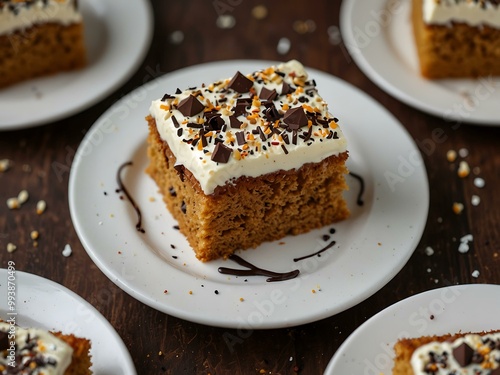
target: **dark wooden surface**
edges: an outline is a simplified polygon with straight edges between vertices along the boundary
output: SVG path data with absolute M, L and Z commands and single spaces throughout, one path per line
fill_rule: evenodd
M 418 292 L 452 284 L 500 282 L 500 197 L 498 190 L 500 179 L 500 128 L 462 125 L 457 128 L 440 118 L 423 113 L 400 102 L 380 89 L 365 76 L 347 54 L 338 30 L 340 1 L 314 1 L 270 2 L 231 0 L 211 1 L 179 0 L 152 0 L 155 16 L 154 40 L 144 62 L 130 80 L 109 97 L 79 114 L 57 122 L 29 129 L 0 133 L 0 157 L 12 160 L 14 164 L 8 172 L 0 173 L 0 260 L 3 268 L 9 260 L 15 260 L 18 269 L 51 279 L 73 290 L 96 307 L 118 331 L 131 353 L 139 374 L 321 374 L 340 345 L 357 327 L 383 308 Z M 420 243 L 408 263 L 396 277 L 372 297 L 347 311 L 321 321 L 294 328 L 256 331 L 230 350 L 222 336 L 230 330 L 204 326 L 168 316 L 138 302 L 113 284 L 93 263 L 83 248 L 72 226 L 67 200 L 69 171 L 74 153 L 87 130 L 111 104 L 138 86 L 154 71 L 161 74 L 194 64 L 227 59 L 252 59 L 285 60 L 297 58 L 306 65 L 338 76 L 365 91 L 393 113 L 420 145 L 430 182 L 430 207 L 427 226 Z M 466 160 L 487 183 L 483 189 L 475 188 L 472 175 L 462 180 L 456 174 L 457 163 L 451 164 L 446 159 L 447 150 L 469 150 Z M 5 203 L 7 198 L 16 195 L 22 188 L 29 191 L 30 199 L 21 210 L 9 210 Z M 457 253 L 459 238 L 470 233 L 475 237 L 470 250 L 466 255 Z M 218 12 L 234 18 L 236 24 L 230 29 L 219 28 L 216 23 Z M 32 213 L 38 199 L 45 199 L 49 208 L 41 217 Z M 259 20 L 251 12 L 260 3 L 266 4 L 267 17 Z M 277 46 L 282 37 L 291 41 L 290 50 L 284 55 L 278 53 Z M 41 232 L 38 247 L 34 248 L 29 233 L 35 229 Z M 459 216 L 452 211 L 452 202 L 463 202 L 465 209 Z M 68 242 L 74 251 L 70 258 L 62 258 L 61 251 Z M 14 242 L 19 249 L 10 255 L 6 250 L 7 242 Z M 176 31 L 183 32 L 183 41 L 174 42 L 171 35 Z M 473 193 L 482 199 L 477 207 L 470 205 Z M 428 245 L 434 249 L 434 256 L 425 255 Z M 476 269 L 480 272 L 478 278 L 472 275 Z M 433 138 L 440 131 L 440 138 Z

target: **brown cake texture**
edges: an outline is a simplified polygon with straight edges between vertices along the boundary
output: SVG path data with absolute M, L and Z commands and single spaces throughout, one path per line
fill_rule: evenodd
M 470 334 L 483 336 L 486 334 L 494 334 L 500 332 L 500 330 L 493 330 L 488 332 L 468 333 L 460 333 L 441 335 L 425 336 L 414 338 L 399 339 L 394 346 L 395 355 L 394 364 L 392 375 L 415 375 L 411 363 L 411 359 L 414 352 L 419 348 L 427 344 L 434 342 L 442 343 L 443 342 L 451 342 Z M 493 342 L 484 346 L 484 348 L 472 348 L 468 350 L 462 344 L 456 352 L 448 353 L 447 356 L 458 356 L 457 361 L 463 365 L 464 367 L 460 373 L 462 375 L 474 374 L 475 375 L 500 375 L 500 362 L 496 369 L 491 369 L 489 364 L 482 364 L 486 372 L 482 373 L 477 373 L 472 370 L 466 370 L 465 367 L 471 363 L 475 350 L 484 354 L 495 349 L 500 350 L 500 337 L 497 343 Z M 423 370 L 426 374 L 436 374 L 439 368 L 446 368 L 447 365 L 442 358 L 437 358 L 434 363 L 429 363 L 427 369 Z M 476 360 L 476 363 L 481 364 L 481 362 Z
M 472 26 L 462 22 L 451 22 L 445 25 L 435 24 L 425 24 L 423 16 L 423 0 L 413 0 L 412 15 L 413 31 L 417 48 L 421 73 L 424 77 L 432 79 L 470 77 L 500 75 L 500 29 L 492 27 L 487 24 L 483 24 L 479 26 Z
M 72 359 L 71 363 L 65 372 L 65 375 L 91 375 L 93 372 L 89 369 L 92 365 L 90 353 L 91 345 L 91 341 L 87 339 L 83 338 L 70 334 L 64 334 L 60 332 L 53 332 L 54 336 L 55 336 L 62 340 L 72 347 L 73 351 Z
M 347 218 L 350 213 L 342 194 L 347 188 L 345 177 L 348 171 L 345 165 L 348 155 L 346 149 L 328 156 L 318 162 L 304 163 L 299 167 L 286 170 L 275 167 L 274 171 L 255 176 L 241 175 L 237 176 L 227 175 L 226 182 L 220 184 L 212 191 L 206 192 L 190 169 L 186 167 L 186 156 L 181 160 L 166 140 L 162 138 L 158 129 L 157 119 L 172 116 L 171 109 L 187 101 L 196 107 L 192 112 L 201 114 L 183 120 L 176 111 L 178 118 L 170 124 L 171 142 L 187 144 L 195 151 L 207 146 L 206 155 L 212 155 L 199 163 L 211 166 L 232 162 L 236 164 L 253 153 L 268 152 L 273 147 L 285 150 L 282 161 L 294 153 L 292 147 L 297 141 L 321 144 L 344 142 L 340 130 L 332 119 L 323 120 L 318 114 L 307 114 L 325 125 L 317 125 L 318 131 L 312 133 L 311 121 L 300 129 L 292 124 L 293 130 L 281 128 L 286 113 L 306 117 L 301 102 L 294 98 L 294 90 L 301 93 L 308 91 L 311 99 L 316 94 L 315 87 L 299 86 L 291 89 L 285 84 L 276 91 L 263 88 L 258 99 L 259 92 L 252 93 L 253 87 L 238 90 L 250 90 L 248 102 L 241 107 L 236 102 L 230 105 L 215 106 L 229 117 L 214 115 L 216 111 L 212 103 L 205 107 L 189 96 L 179 104 L 173 96 L 167 95 L 157 105 L 161 108 L 156 119 L 152 114 L 146 118 L 149 126 L 148 147 L 149 166 L 146 171 L 156 183 L 170 212 L 177 221 L 180 231 L 184 234 L 199 260 L 206 261 L 227 257 L 235 251 L 254 248 L 264 242 L 280 239 L 286 236 L 304 233 Z M 228 97 L 232 95 L 245 102 L 247 93 L 240 93 L 228 88 L 227 80 L 217 84 L 222 96 L 221 103 L 230 103 Z M 271 121 L 256 116 L 262 107 L 267 117 L 274 113 L 275 118 Z M 247 127 L 246 119 L 263 124 L 250 131 Z M 266 72 L 276 82 L 281 82 L 282 78 L 271 69 Z M 251 79 L 264 84 L 269 78 L 260 79 L 262 73 L 254 73 Z M 196 88 L 189 91 L 195 92 L 200 101 L 208 100 Z M 287 109 L 280 114 L 270 99 L 277 103 Z M 211 141 L 215 143 L 215 150 L 207 151 Z M 212 94 L 218 90 L 206 85 Z M 287 100 L 297 108 L 288 108 Z M 184 129 L 178 123 L 188 123 Z M 314 111 L 307 103 L 304 108 Z M 249 113 L 243 114 L 245 105 Z M 222 125 L 224 117 L 228 123 Z M 253 84 L 246 77 L 246 83 Z
M 71 23 L 67 25 L 56 22 L 38 22 L 27 28 L 20 28 L 5 34 L 0 34 L 0 88 L 8 86 L 31 79 L 67 71 L 71 71 L 83 68 L 87 64 L 86 55 L 86 48 L 84 42 L 84 29 L 83 22 Z M 17 4 L 22 3 L 17 0 Z

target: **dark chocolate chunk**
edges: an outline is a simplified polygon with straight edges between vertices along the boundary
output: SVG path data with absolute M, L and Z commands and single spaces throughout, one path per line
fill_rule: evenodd
M 453 349 L 453 355 L 460 366 L 465 367 L 469 365 L 471 363 L 474 352 L 474 351 L 468 344 L 464 342 L 459 346 Z
M 192 95 L 189 95 L 189 96 L 181 101 L 178 106 L 178 110 L 185 116 L 193 116 L 201 112 L 205 107 L 197 98 Z
M 296 108 L 291 108 L 286 111 L 283 118 L 284 123 L 286 123 L 292 130 L 295 129 L 299 129 L 300 127 L 307 126 L 308 122 L 308 120 L 302 107 L 294 107 Z
M 269 100 L 273 100 L 277 97 L 277 93 L 275 89 L 270 90 L 265 87 L 263 87 L 260 92 L 259 97 L 260 99 Z
M 257 126 L 258 132 L 261 139 L 261 140 L 265 142 L 267 139 L 267 138 L 265 134 L 260 126 Z
M 253 85 L 253 82 L 245 76 L 240 72 L 238 71 L 232 79 L 229 84 L 229 88 L 230 88 L 240 93 L 244 93 L 248 92 Z
M 222 127 L 225 123 L 220 114 L 215 115 L 217 116 L 212 116 L 208 121 L 208 122 L 213 130 L 221 130 Z
M 264 115 L 265 118 L 269 121 L 273 122 L 280 119 L 281 117 L 281 115 L 275 107 L 273 104 L 272 106 L 270 106 L 263 111 Z
M 245 144 L 246 142 L 245 137 L 245 133 L 244 131 L 240 131 L 235 133 L 237 141 L 240 146 Z
M 281 95 L 284 95 L 293 93 L 295 90 L 294 88 L 287 83 L 285 82 L 283 82 L 281 90 Z
M 175 94 L 177 94 L 177 95 L 182 93 L 182 91 L 178 88 L 177 87 Z
M 239 121 L 235 115 L 231 115 L 230 117 L 229 115 L 230 124 L 231 128 L 237 128 L 239 129 L 242 123 L 240 120 Z
M 221 142 L 217 142 L 213 153 L 211 157 L 211 160 L 219 163 L 227 163 L 229 159 L 232 152 L 232 149 L 226 146 Z

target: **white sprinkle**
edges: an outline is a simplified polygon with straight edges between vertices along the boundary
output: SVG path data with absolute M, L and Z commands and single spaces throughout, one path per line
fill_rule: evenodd
M 12 243 L 8 243 L 7 246 L 7 252 L 11 253 L 15 251 L 17 248 L 17 246 Z
M 430 273 L 431 273 L 432 269 L 431 271 L 431 268 L 427 268 L 427 272 Z
M 480 202 L 480 197 L 476 195 L 473 195 L 471 198 L 471 204 L 474 206 L 478 206 Z
M 449 150 L 446 155 L 448 161 L 451 162 L 455 161 L 457 157 L 457 155 L 456 151 L 452 150 Z
M 430 256 L 434 254 L 434 250 L 430 247 L 428 246 L 427 248 L 426 246 L 425 253 L 428 256 Z
M 216 23 L 217 27 L 221 28 L 222 29 L 230 29 L 234 27 L 236 23 L 236 22 L 235 18 L 231 15 L 226 14 L 222 15 L 221 15 L 217 18 Z
M 333 45 L 339 45 L 343 42 L 342 41 L 340 30 L 338 26 L 334 25 L 328 27 L 327 31 L 329 39 L 329 42 Z
M 470 168 L 467 162 L 463 161 L 462 160 L 459 164 L 458 172 L 458 176 L 462 178 L 466 177 L 468 176 L 470 172 Z
M 174 31 L 170 34 L 169 39 L 172 44 L 179 44 L 183 42 L 184 38 L 184 34 L 182 31 L 178 30 L 177 30 L 175 31 Z
M 46 202 L 43 200 L 41 200 L 37 202 L 36 208 L 36 212 L 39 216 L 40 215 L 45 211 L 46 207 Z
M 477 278 L 479 277 L 480 273 L 478 270 L 474 270 L 472 273 L 472 277 Z
M 459 244 L 458 251 L 461 253 L 467 253 L 469 250 L 469 242 L 473 242 L 473 238 L 472 234 L 470 234 L 463 236 L 460 240 L 460 246 Z
M 485 180 L 482 178 L 478 177 L 474 179 L 474 185 L 479 188 L 483 188 L 485 185 Z
M 22 190 L 18 195 L 18 200 L 21 205 L 25 203 L 29 198 L 29 195 L 27 191 L 26 190 Z
M 468 156 L 469 154 L 469 153 L 468 149 L 464 148 L 461 148 L 458 152 L 458 153 L 460 156 L 460 157 L 464 158 Z
M 438 223 L 442 223 L 443 222 L 443 218 L 442 217 L 438 217 L 437 220 Z
M 473 236 L 472 234 L 468 234 L 464 236 L 459 240 L 462 242 L 469 242 L 473 241 Z
M 16 209 L 20 208 L 20 204 L 17 197 L 13 197 L 15 198 L 11 198 L 7 199 L 6 203 L 9 209 Z
M 0 172 L 5 172 L 10 168 L 11 164 L 10 160 L 6 159 L 1 159 L 0 162 Z
M 72 250 L 69 244 L 66 244 L 62 252 L 62 254 L 64 257 L 68 257 L 72 254 Z
M 290 49 L 291 45 L 291 41 L 287 38 L 284 37 L 280 39 L 277 46 L 277 52 L 282 55 L 284 55 L 288 53 Z
M 293 357 L 291 356 L 289 359 L 290 363 L 291 362 L 293 361 Z

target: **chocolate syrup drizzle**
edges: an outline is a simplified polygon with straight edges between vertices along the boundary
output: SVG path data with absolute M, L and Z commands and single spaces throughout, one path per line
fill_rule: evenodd
M 364 204 L 362 197 L 364 193 L 365 187 L 365 183 L 363 177 L 355 173 L 351 172 L 349 174 L 354 178 L 358 180 L 360 184 L 360 189 L 357 198 L 357 202 L 358 206 L 363 206 Z
M 125 167 L 133 165 L 133 162 L 129 161 L 122 164 L 119 168 L 117 174 L 117 181 L 119 188 L 115 191 L 118 193 L 122 191 L 133 207 L 137 214 L 138 220 L 136 224 L 136 229 L 142 233 L 146 233 L 142 225 L 142 215 L 141 211 L 139 207 L 129 193 L 124 184 L 121 178 L 121 172 Z
M 284 273 L 280 273 L 267 270 L 258 267 L 246 261 L 240 257 L 233 254 L 229 256 L 229 259 L 234 261 L 239 264 L 249 269 L 244 270 L 242 269 L 235 269 L 223 267 L 218 268 L 219 273 L 232 275 L 239 276 L 270 276 L 265 280 L 268 282 L 272 282 L 289 280 L 295 278 L 299 275 L 300 271 L 296 270 Z
M 328 245 L 318 251 L 314 253 L 297 258 L 294 258 L 293 261 L 296 262 L 312 257 L 316 256 L 320 256 L 320 254 L 334 246 L 336 243 L 336 241 L 331 241 Z

